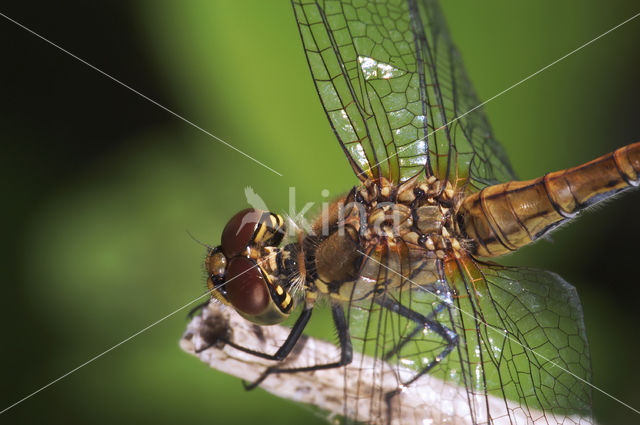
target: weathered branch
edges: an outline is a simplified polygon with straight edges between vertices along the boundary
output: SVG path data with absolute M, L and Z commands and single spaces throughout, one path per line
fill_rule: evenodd
M 379 360 L 354 353 L 353 362 L 345 368 L 341 368 L 300 373 L 270 375 L 260 386 L 264 389 L 280 397 L 313 405 L 327 411 L 331 415 L 347 415 L 364 423 L 387 424 L 387 406 L 384 400 L 384 394 L 397 389 L 398 383 L 413 375 L 414 371 L 383 363 Z M 197 356 L 211 367 L 250 382 L 256 380 L 266 368 L 278 363 L 247 354 L 228 346 L 215 346 L 198 353 L 196 351 L 210 344 L 217 336 L 224 335 L 237 344 L 267 353 L 274 353 L 289 333 L 289 329 L 281 326 L 258 327 L 248 322 L 231 309 L 217 303 L 210 303 L 200 316 L 195 317 L 189 324 L 180 344 L 183 350 Z M 429 375 L 425 375 L 392 398 L 392 425 L 424 424 L 426 417 L 433 424 L 471 425 L 473 420 L 469 415 L 469 399 L 465 389 Z M 304 338 L 281 366 L 295 367 L 326 363 L 339 358 L 339 349 L 332 344 L 313 338 Z M 528 414 L 515 404 L 507 406 L 503 399 L 489 396 L 488 401 L 491 414 L 495 424 L 533 423 Z M 534 423 L 588 423 L 584 419 L 560 417 L 556 419 L 540 412 L 534 419 Z M 477 417 L 485 417 L 487 400 L 484 396 L 472 398 Z

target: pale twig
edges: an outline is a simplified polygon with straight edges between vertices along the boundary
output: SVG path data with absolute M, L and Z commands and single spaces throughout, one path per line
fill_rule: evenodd
M 197 356 L 211 367 L 249 382 L 255 381 L 269 366 L 296 367 L 326 363 L 339 358 L 339 350 L 334 344 L 308 337 L 298 343 L 295 351 L 281 364 L 251 355 L 222 344 L 197 352 L 211 343 L 219 336 L 229 338 L 235 343 L 261 352 L 274 353 L 287 336 L 291 329 L 281 326 L 271 326 L 259 327 L 250 323 L 231 309 L 218 303 L 211 303 L 200 316 L 194 318 L 189 324 L 180 344 L 184 351 Z M 272 374 L 261 383 L 261 388 L 280 397 L 313 405 L 327 412 L 330 417 L 345 415 L 362 423 L 387 424 L 387 407 L 384 401 L 384 394 L 397 389 L 400 382 L 409 378 L 415 371 L 384 363 L 380 360 L 354 353 L 353 361 L 348 367 L 342 368 L 285 374 Z M 469 425 L 473 422 L 469 414 L 469 399 L 466 389 L 427 374 L 403 389 L 398 395 L 392 398 L 392 425 L 437 424 Z M 525 423 L 589 423 L 581 418 L 552 417 L 549 413 L 527 412 L 539 421 L 533 422 L 518 404 L 505 404 L 504 399 L 488 396 L 488 404 L 494 424 Z M 484 395 L 470 395 L 477 417 L 486 416 L 487 402 Z

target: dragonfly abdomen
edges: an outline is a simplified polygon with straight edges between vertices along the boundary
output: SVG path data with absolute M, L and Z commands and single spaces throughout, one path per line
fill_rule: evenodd
M 536 240 L 568 220 L 574 217 L 582 210 L 621 191 L 640 184 L 640 141 L 622 148 L 580 166 L 551 173 L 539 178 L 527 181 L 513 181 L 487 187 L 481 191 L 465 198 L 459 210 L 461 230 L 471 239 L 475 241 L 475 254 L 481 256 L 497 256 L 506 254 Z

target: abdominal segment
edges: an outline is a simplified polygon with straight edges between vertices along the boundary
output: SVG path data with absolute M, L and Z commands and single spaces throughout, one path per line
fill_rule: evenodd
M 525 181 L 513 181 L 487 187 L 481 191 L 466 197 L 462 202 L 457 213 L 460 230 L 476 243 L 472 254 L 488 257 L 503 255 L 513 251 L 544 236 L 561 224 L 573 218 L 581 211 L 624 190 L 638 186 L 640 182 L 640 141 L 577 167 L 554 172 L 533 180 Z

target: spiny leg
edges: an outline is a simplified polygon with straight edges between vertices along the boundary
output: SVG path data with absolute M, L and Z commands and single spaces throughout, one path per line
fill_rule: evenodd
M 220 343 L 223 343 L 243 352 L 262 358 L 269 360 L 281 361 L 291 352 L 302 334 L 312 314 L 313 305 L 306 305 L 291 329 L 289 334 L 284 342 L 274 354 L 263 353 L 237 344 L 223 336 L 217 336 L 214 341 L 208 341 L 208 344 L 196 350 L 197 354 Z
M 422 376 L 427 373 L 447 356 L 458 343 L 458 335 L 453 331 L 432 318 L 447 304 L 444 302 L 438 305 L 432 314 L 427 317 L 404 306 L 392 298 L 386 296 L 375 300 L 380 306 L 389 310 L 416 323 L 416 327 L 410 334 L 405 337 L 391 350 L 385 354 L 385 360 L 398 353 L 400 349 L 398 346 L 404 346 L 414 336 L 419 332 L 427 328 L 433 331 L 441 337 L 446 343 L 446 347 L 430 362 L 421 369 L 409 380 L 401 383 L 402 387 L 410 385 Z M 391 402 L 393 397 L 400 393 L 401 389 L 396 389 L 385 394 L 385 401 L 387 408 L 387 424 L 391 425 L 391 414 L 392 410 Z
M 267 368 L 257 380 L 250 384 L 245 384 L 245 388 L 248 390 L 254 389 L 271 374 L 276 373 L 291 373 L 306 372 L 336 368 L 350 364 L 353 357 L 353 349 L 345 316 L 343 306 L 338 302 L 334 302 L 331 307 L 334 324 L 337 330 L 340 349 L 340 359 L 334 362 L 310 366 L 293 368 L 285 368 L 273 367 Z
M 200 303 L 194 307 L 188 312 L 187 317 L 190 320 L 201 310 L 207 307 L 211 301 L 212 300 L 208 299 L 207 300 L 201 303 Z
M 395 300 L 394 305 L 390 308 L 378 302 L 378 304 L 394 312 L 410 319 L 416 321 L 417 325 L 408 335 L 404 336 L 400 342 L 391 350 L 384 355 L 384 360 L 388 360 L 399 352 L 409 342 L 413 339 L 413 337 L 423 330 L 425 326 L 424 323 L 436 323 L 442 327 L 446 332 L 453 333 L 450 329 L 440 324 L 435 318 L 448 304 L 447 300 L 442 299 L 426 317 L 420 315 L 420 317 L 426 319 L 417 321 L 410 317 L 395 310 L 398 306 L 407 309 Z M 437 295 L 439 288 L 434 287 L 435 289 L 432 290 L 424 289 Z M 437 333 L 445 339 L 447 338 L 442 335 L 443 334 Z M 437 332 L 437 328 L 432 330 Z

